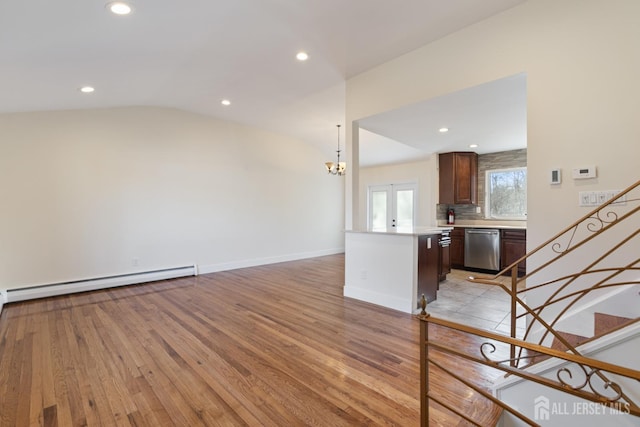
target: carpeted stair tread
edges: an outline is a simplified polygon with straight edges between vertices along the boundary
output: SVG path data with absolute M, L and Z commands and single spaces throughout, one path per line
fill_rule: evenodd
M 559 335 L 563 338 L 570 344 L 574 347 L 576 347 L 590 338 L 582 336 L 561 331 L 557 331 Z M 560 341 L 555 337 L 550 348 L 563 351 L 567 350 L 567 347 Z
M 595 335 L 593 336 L 597 337 L 619 328 L 625 325 L 634 321 L 634 319 L 601 313 L 595 313 Z

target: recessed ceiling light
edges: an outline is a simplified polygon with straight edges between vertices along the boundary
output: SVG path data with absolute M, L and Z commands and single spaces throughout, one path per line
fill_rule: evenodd
M 227 106 L 231 105 L 231 101 L 227 99 L 223 99 L 221 102 L 222 105 Z
M 95 91 L 95 88 L 90 86 L 84 86 L 80 88 L 80 91 L 84 93 L 91 93 Z
M 298 53 L 297 52 L 296 58 L 300 61 L 306 61 L 308 58 L 309 57 L 307 53 L 302 51 Z
M 131 13 L 132 9 L 129 5 L 123 2 L 112 2 L 107 4 L 108 9 L 113 13 L 119 15 L 126 15 Z
M 440 134 L 441 133 L 445 133 L 449 131 L 449 129 L 445 127 L 443 127 L 439 129 Z
M 470 143 L 469 148 L 477 148 L 478 146 L 478 144 L 471 144 Z

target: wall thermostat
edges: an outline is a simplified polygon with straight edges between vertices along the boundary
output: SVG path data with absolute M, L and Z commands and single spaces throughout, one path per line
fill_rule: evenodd
M 552 169 L 550 172 L 550 184 L 560 184 L 562 179 L 561 174 L 561 169 Z
M 574 168 L 573 171 L 573 178 L 576 179 L 580 179 L 595 178 L 596 176 L 596 167 L 594 166 L 584 166 L 586 167 Z

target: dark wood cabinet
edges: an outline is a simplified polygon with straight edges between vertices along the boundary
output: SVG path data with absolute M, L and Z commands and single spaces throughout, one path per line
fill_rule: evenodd
M 450 249 L 449 245 L 444 246 L 440 246 L 439 249 L 438 277 L 440 282 L 446 280 L 446 276 L 451 272 Z
M 522 257 L 526 254 L 526 230 L 521 230 L 501 229 L 501 269 L 504 269 Z M 522 275 L 526 274 L 526 262 L 524 260 L 518 264 L 518 275 L 522 276 Z
M 451 267 L 456 268 L 464 268 L 464 241 L 465 237 L 464 228 L 454 228 L 451 232 L 450 259 L 450 263 Z
M 476 152 L 451 152 L 439 154 L 439 200 L 440 204 L 477 204 L 478 156 Z
M 439 254 L 438 235 L 422 235 L 418 237 L 418 269 L 417 273 L 418 289 L 418 309 L 420 302 L 420 298 L 424 293 L 427 303 L 436 300 L 437 287 L 439 282 L 438 277 Z

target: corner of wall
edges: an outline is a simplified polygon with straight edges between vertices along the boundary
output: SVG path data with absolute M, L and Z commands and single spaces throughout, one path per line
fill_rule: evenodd
M 0 289 L 0 315 L 2 312 L 3 306 L 7 301 L 7 291 L 3 289 Z

